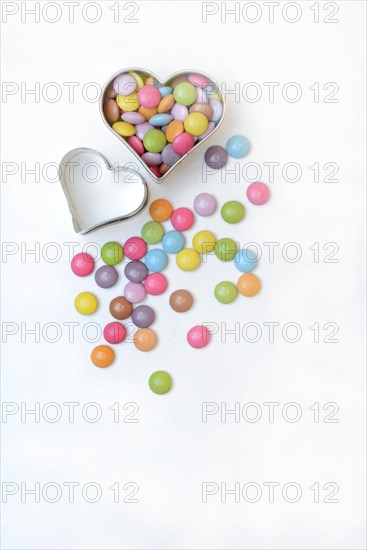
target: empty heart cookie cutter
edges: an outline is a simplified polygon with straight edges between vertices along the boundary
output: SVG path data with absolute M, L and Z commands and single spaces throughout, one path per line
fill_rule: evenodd
M 102 89 L 100 101 L 100 113 L 103 121 L 112 133 L 123 142 L 125 146 L 129 149 L 148 171 L 151 177 L 160 182 L 180 163 L 184 160 L 203 143 L 216 132 L 223 120 L 225 112 L 225 99 L 216 80 L 209 75 L 200 70 L 182 70 L 174 73 L 162 82 L 159 77 L 152 72 L 142 68 L 132 67 L 123 69 L 117 72 L 109 78 Z M 145 77 L 151 77 L 163 86 L 167 86 L 173 81 L 178 78 L 193 73 L 198 73 L 208 79 L 207 81 L 209 86 L 220 95 L 223 108 L 222 115 L 211 132 L 204 138 L 199 141 L 197 141 L 193 148 L 185 154 L 164 174 L 158 177 L 149 169 L 149 167 L 123 137 L 116 133 L 106 119 L 103 110 L 104 103 L 107 97 L 107 92 L 112 87 L 114 79 L 124 73 L 128 73 L 131 72 L 137 72 Z
M 72 216 L 74 229 L 77 233 L 85 234 L 101 227 L 122 221 L 135 215 L 145 206 L 148 196 L 148 190 L 147 185 L 140 175 L 135 171 L 118 166 L 112 167 L 100 153 L 92 149 L 84 148 L 79 148 L 69 151 L 63 158 L 59 166 L 59 179 L 67 199 L 68 205 Z

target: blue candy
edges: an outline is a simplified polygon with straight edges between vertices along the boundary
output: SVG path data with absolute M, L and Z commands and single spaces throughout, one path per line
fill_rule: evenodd
M 226 148 L 227 153 L 232 157 L 237 158 L 241 158 L 245 156 L 248 152 L 250 148 L 250 142 L 246 137 L 238 135 L 233 136 L 227 141 Z
M 167 267 L 168 259 L 167 254 L 163 250 L 159 249 L 153 249 L 148 251 L 144 258 L 144 262 L 149 271 L 154 272 L 159 272 L 165 269 L 166 265 Z
M 173 91 L 172 87 L 168 86 L 163 86 L 159 88 L 159 92 L 160 92 L 162 98 L 172 93 Z
M 257 256 L 252 250 L 248 249 L 242 249 L 236 253 L 234 260 L 235 265 L 237 269 L 243 273 L 247 273 L 253 271 L 256 266 L 257 262 Z
M 171 230 L 164 234 L 162 241 L 162 245 L 164 249 L 167 253 L 176 254 L 184 248 L 185 241 L 184 237 L 182 233 L 176 230 Z
M 149 123 L 153 125 L 154 126 L 164 126 L 168 124 L 173 120 L 173 116 L 169 114 L 165 113 L 160 113 L 162 114 L 157 114 L 152 116 L 149 120 Z

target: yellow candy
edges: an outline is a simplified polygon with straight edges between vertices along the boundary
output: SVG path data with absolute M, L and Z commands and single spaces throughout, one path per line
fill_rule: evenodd
M 154 79 L 152 77 L 148 77 L 147 79 L 146 77 L 145 84 L 146 85 L 154 85 Z
M 216 242 L 215 236 L 209 231 L 204 230 L 195 234 L 192 241 L 193 247 L 199 254 L 205 254 L 210 252 L 214 250 Z
M 207 117 L 203 114 L 199 112 L 193 112 L 186 117 L 184 121 L 184 127 L 186 131 L 190 134 L 194 136 L 199 136 L 203 134 L 207 130 L 208 126 L 208 121 Z
M 132 71 L 129 74 L 134 77 L 137 82 L 138 88 L 139 89 L 144 86 L 144 82 L 141 76 L 137 73 Z
M 118 105 L 122 110 L 130 112 L 130 111 L 134 111 L 138 109 L 140 105 L 137 98 L 137 92 L 134 92 L 126 96 L 118 95 L 117 94 L 116 101 Z
M 176 255 L 176 262 L 179 268 L 185 271 L 192 271 L 196 269 L 200 266 L 201 260 L 199 255 L 197 251 L 192 249 L 183 249 Z
M 94 313 L 98 307 L 98 300 L 95 295 L 89 292 L 82 292 L 76 296 L 74 303 L 76 310 L 80 313 L 84 315 L 89 315 Z
M 124 121 L 116 121 L 112 126 L 113 130 L 123 137 L 129 137 L 135 135 L 136 131 L 135 127 L 131 124 Z

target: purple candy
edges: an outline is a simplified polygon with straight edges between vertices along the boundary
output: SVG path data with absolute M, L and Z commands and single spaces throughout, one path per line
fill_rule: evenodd
M 167 144 L 163 149 L 161 155 L 162 158 L 162 162 L 171 167 L 172 166 L 181 158 L 181 155 L 177 153 L 173 150 L 172 144 Z
M 215 99 L 209 99 L 209 105 L 212 107 L 213 111 L 213 115 L 211 120 L 215 122 L 219 120 L 221 118 L 223 111 L 223 105 L 219 100 Z
M 205 154 L 205 161 L 208 166 L 214 169 L 219 169 L 223 167 L 226 163 L 227 159 L 227 154 L 226 150 L 222 147 L 217 145 L 215 145 L 208 148 Z
M 162 157 L 160 153 L 156 153 L 146 152 L 140 157 L 150 166 L 157 166 L 161 164 L 162 162 Z
M 185 106 L 178 103 L 175 103 L 172 108 L 171 107 L 170 113 L 173 117 L 175 119 L 179 120 L 183 122 L 188 115 L 188 110 Z
M 143 140 L 145 134 L 149 131 L 154 129 L 154 126 L 150 124 L 147 122 L 143 122 L 143 123 L 136 125 L 136 135 L 139 139 Z
M 210 121 L 207 128 L 206 132 L 205 132 L 198 137 L 199 140 L 201 140 L 205 138 L 212 132 L 215 127 L 215 123 L 211 121 Z
M 113 86 L 116 93 L 121 95 L 126 96 L 134 92 L 137 87 L 137 83 L 135 79 L 132 75 L 127 73 L 119 75 L 114 81 Z
M 134 304 L 143 301 L 146 295 L 146 291 L 144 285 L 140 283 L 136 283 L 131 282 L 127 283 L 124 289 L 124 296 L 129 302 Z
M 155 318 L 155 314 L 153 310 L 149 306 L 143 305 L 134 309 L 132 315 L 132 320 L 135 325 L 140 328 L 145 328 L 150 326 L 154 322 Z
M 118 273 L 114 267 L 106 265 L 101 267 L 96 271 L 95 276 L 95 280 L 98 286 L 102 288 L 109 288 L 113 286 L 116 282 L 118 278 Z
M 145 117 L 141 114 L 137 112 L 124 112 L 121 116 L 122 120 L 131 124 L 140 124 L 144 122 L 145 121 Z
M 129 281 L 136 283 L 140 283 L 146 278 L 148 274 L 148 270 L 144 263 L 140 261 L 135 260 L 126 264 L 124 271 L 125 275 Z
M 202 216 L 208 216 L 214 213 L 216 208 L 217 204 L 216 200 L 214 196 L 207 193 L 203 193 L 196 196 L 194 200 L 194 209 L 196 213 Z

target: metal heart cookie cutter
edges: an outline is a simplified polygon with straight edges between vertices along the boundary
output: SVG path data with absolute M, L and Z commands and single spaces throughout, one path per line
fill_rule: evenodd
M 72 216 L 74 229 L 77 233 L 85 234 L 102 227 L 130 218 L 140 212 L 147 202 L 148 194 L 147 184 L 137 172 L 119 166 L 111 167 L 107 160 L 98 152 L 92 149 L 84 148 L 77 148 L 67 153 L 61 161 L 59 168 L 59 179 L 67 199 L 68 205 Z
M 149 172 L 152 178 L 160 182 L 180 163 L 184 160 L 203 143 L 216 132 L 223 120 L 225 112 L 225 99 L 217 82 L 214 78 L 200 70 L 190 70 L 186 69 L 174 73 L 163 81 L 151 71 L 141 68 L 131 67 L 120 70 L 110 77 L 105 84 L 102 90 L 100 102 L 100 111 L 102 119 L 109 129 L 135 156 Z M 115 80 L 118 76 L 133 74 L 135 78 L 139 76 L 143 86 L 143 81 L 141 77 L 153 79 L 157 86 L 163 87 L 170 86 L 174 81 L 178 82 L 182 79 L 187 79 L 188 77 L 196 75 L 202 77 L 206 84 L 204 96 L 205 102 L 209 101 L 212 94 L 220 99 L 222 106 L 221 114 L 219 118 L 215 123 L 211 122 L 212 127 L 210 131 L 205 132 L 204 137 L 198 138 L 195 144 L 188 152 L 184 154 L 164 173 L 158 177 L 129 143 L 128 140 L 117 133 L 106 119 L 104 108 L 106 101 L 116 97 L 113 86 Z M 202 101 L 197 96 L 196 103 Z

